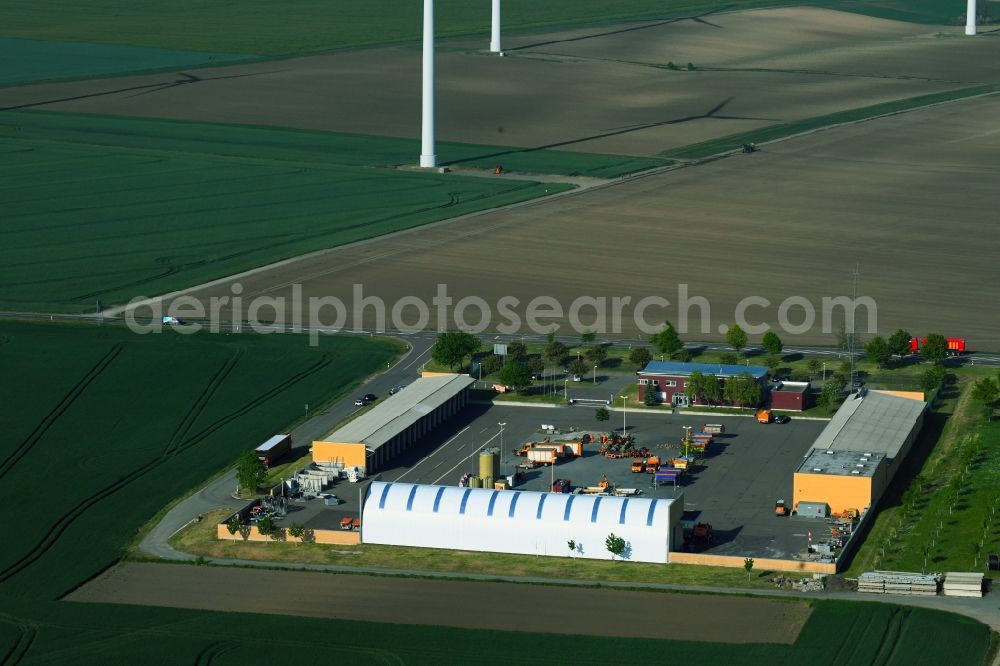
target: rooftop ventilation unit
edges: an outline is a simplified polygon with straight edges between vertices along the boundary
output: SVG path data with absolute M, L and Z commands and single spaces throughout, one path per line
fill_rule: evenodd
M 858 463 L 857 462 L 856 467 L 860 468 L 864 468 L 866 466 L 862 463 Z
M 834 454 L 834 451 L 832 450 L 828 450 L 827 449 L 826 454 L 830 455 Z
M 813 468 L 812 471 L 818 473 L 822 472 L 824 470 L 821 468 Z
M 860 474 L 860 471 L 856 470 L 852 470 L 851 473 L 851 474 L 858 475 Z

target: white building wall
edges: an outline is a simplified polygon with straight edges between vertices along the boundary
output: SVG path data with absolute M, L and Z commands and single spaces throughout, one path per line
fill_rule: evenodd
M 670 540 L 681 517 L 683 499 L 656 499 L 547 493 L 512 490 L 503 491 L 398 483 L 372 482 L 364 507 L 362 536 L 365 543 L 565 557 L 570 555 L 567 543 L 571 539 L 578 544 L 575 557 L 594 559 L 612 559 L 604 544 L 611 532 L 625 539 L 628 544 L 625 560 L 664 563 L 668 561 Z

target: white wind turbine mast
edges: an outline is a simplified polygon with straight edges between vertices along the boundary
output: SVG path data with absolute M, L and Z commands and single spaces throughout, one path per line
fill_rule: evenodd
M 435 141 L 434 88 L 434 0 L 424 0 L 423 47 L 422 107 L 422 137 L 420 161 L 420 167 L 431 168 L 436 166 Z
M 490 47 L 492 53 L 502 53 L 500 28 L 501 20 L 501 0 L 492 0 L 492 27 Z M 976 0 L 969 0 L 973 2 Z
M 976 16 L 977 4 L 976 0 L 967 0 L 967 18 L 965 32 L 966 35 L 976 35 Z

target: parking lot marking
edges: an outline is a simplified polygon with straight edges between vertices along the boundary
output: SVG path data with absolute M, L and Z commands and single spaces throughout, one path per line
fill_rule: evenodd
M 469 429 L 472 426 L 467 426 L 427 456 L 420 460 L 412 467 L 395 479 L 397 482 L 415 469 L 421 464 L 426 461 L 445 448 L 453 441 Z M 441 464 L 440 462 L 435 468 Z
M 435 485 L 444 478 L 453 472 L 454 470 L 477 454 L 499 436 L 499 432 L 490 438 L 474 451 L 464 458 L 433 482 L 432 485 Z

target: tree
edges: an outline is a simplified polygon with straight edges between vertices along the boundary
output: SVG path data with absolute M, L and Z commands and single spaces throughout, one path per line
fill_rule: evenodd
M 531 374 L 538 375 L 543 374 L 545 367 L 543 361 L 539 356 L 530 356 L 524 361 Z
M 997 383 L 991 378 L 983 378 L 976 381 L 972 387 L 970 395 L 975 400 L 982 404 L 984 414 L 988 420 L 991 420 L 993 411 L 998 400 L 1000 400 L 1000 388 Z
M 876 335 L 865 344 L 865 353 L 868 359 L 876 364 L 878 368 L 885 368 L 888 366 L 892 356 L 892 349 L 889 343 L 885 338 Z
M 305 533 L 305 529 L 303 525 L 296 523 L 292 523 L 288 529 L 288 534 L 299 542 L 301 543 L 301 541 Z
M 749 557 L 744 559 L 743 566 L 744 569 L 747 574 L 748 583 L 750 580 L 751 573 L 754 567 L 754 559 Z
M 607 348 L 602 345 L 595 345 L 587 348 L 585 355 L 588 361 L 595 365 L 601 365 L 607 357 L 608 353 Z
M 558 341 L 553 340 L 547 344 L 544 354 L 547 361 L 555 365 L 561 365 L 568 353 L 568 349 L 566 345 Z
M 438 335 L 432 350 L 432 358 L 437 363 L 448 366 L 453 370 L 457 367 L 462 365 L 465 357 L 477 351 L 481 346 L 481 342 L 479 338 L 463 331 L 447 331 Z
M 506 364 L 500 371 L 499 376 L 501 383 L 510 386 L 519 391 L 530 384 L 531 380 L 531 373 L 526 364 L 517 361 L 513 361 Z
M 569 368 L 571 374 L 582 376 L 586 374 L 592 368 L 587 362 L 582 359 L 577 358 L 570 363 Z
M 738 363 L 738 359 L 737 355 L 731 352 L 726 352 L 719 355 L 719 360 L 720 364 L 727 365 L 734 365 Z
M 780 357 L 776 354 L 768 354 L 765 359 L 765 364 L 772 373 L 779 367 L 780 363 Z
M 577 545 L 575 541 L 571 539 L 567 541 L 567 545 L 569 549 L 571 558 L 575 553 L 577 548 Z
M 699 371 L 693 371 L 686 380 L 685 385 L 686 392 L 696 401 L 704 401 L 705 387 L 705 376 Z
M 503 357 L 492 353 L 480 359 L 480 366 L 482 375 L 484 376 L 492 374 L 500 370 L 504 364 Z
M 888 338 L 888 344 L 892 354 L 902 357 L 911 354 L 911 341 L 912 337 L 909 332 L 902 329 L 898 329 Z
M 556 328 L 551 329 L 546 335 L 546 340 L 548 344 L 554 343 L 555 339 Z
M 605 544 L 607 549 L 612 556 L 612 561 L 617 556 L 621 558 L 627 546 L 625 539 L 617 536 L 613 533 L 610 533 L 606 539 Z
M 645 386 L 644 395 L 644 404 L 647 406 L 654 406 L 658 404 L 657 387 L 655 384 L 649 384 Z
M 728 329 L 725 335 L 725 339 L 728 345 L 734 350 L 737 355 L 747 346 L 748 338 L 746 332 L 737 324 L 734 325 Z
M 678 333 L 670 322 L 666 322 L 663 329 L 659 332 L 653 335 L 650 340 L 656 349 L 669 357 L 672 357 L 683 348 L 683 343 L 679 337 Z
M 507 345 L 507 355 L 509 359 L 516 360 L 520 359 L 527 354 L 527 346 L 520 342 L 512 342 Z
M 266 476 L 266 470 L 263 463 L 258 457 L 254 451 L 249 449 L 243 451 L 240 455 L 237 461 L 237 477 L 240 488 L 249 490 L 252 493 L 256 493 L 258 487 L 264 480 Z
M 592 343 L 596 338 L 596 332 L 592 331 L 586 331 L 581 334 L 581 342 L 585 345 Z
M 702 387 L 704 400 L 710 405 L 718 404 L 722 396 L 722 389 L 718 377 L 713 374 L 704 375 L 703 385 Z
M 807 366 L 810 376 L 818 375 L 822 368 L 822 363 L 818 358 L 812 357 L 807 362 Z
M 748 373 L 742 373 L 737 377 L 738 383 L 738 390 L 741 406 L 758 406 L 761 400 L 761 386 L 760 382 Z
M 275 531 L 275 526 L 273 520 L 270 516 L 265 516 L 257 521 L 257 529 L 259 534 L 264 537 L 267 538 L 271 537 Z
M 610 414 L 609 410 L 605 407 L 599 407 L 595 412 L 595 419 L 600 423 L 607 422 L 610 418 Z
M 693 357 L 691 351 L 685 348 L 682 348 L 673 355 L 674 359 L 680 362 L 690 362 Z
M 947 342 L 943 335 L 933 333 L 928 335 L 926 341 L 921 347 L 920 352 L 924 359 L 933 363 L 937 364 L 944 360 L 948 354 Z
M 238 515 L 239 514 L 234 514 L 226 524 L 226 528 L 230 535 L 235 536 L 240 530 L 242 523 Z
M 646 366 L 652 359 L 652 355 L 649 349 L 644 347 L 637 347 L 632 349 L 629 355 L 630 362 L 638 366 L 640 369 Z
M 841 382 L 832 377 L 824 386 L 818 402 L 827 408 L 831 412 L 836 411 L 842 395 L 843 388 Z
M 738 405 L 740 401 L 739 381 L 734 377 L 730 377 L 725 382 L 722 393 L 725 402 L 734 405 Z
M 775 356 L 780 355 L 783 349 L 783 343 L 779 336 L 772 331 L 767 331 L 764 335 L 762 341 L 762 346 L 767 353 Z
M 935 365 L 926 369 L 921 375 L 919 381 L 920 388 L 926 392 L 931 392 L 941 385 L 946 375 L 944 368 L 938 365 Z

